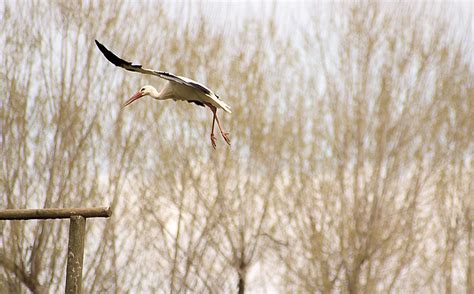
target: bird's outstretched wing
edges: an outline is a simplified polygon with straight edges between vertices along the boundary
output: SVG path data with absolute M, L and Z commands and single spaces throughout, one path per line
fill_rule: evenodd
M 205 94 L 209 95 L 214 96 L 218 99 L 218 96 L 205 86 L 197 82 L 185 77 L 178 76 L 168 72 L 149 69 L 144 68 L 139 64 L 132 64 L 132 63 L 122 59 L 106 48 L 106 47 L 96 40 L 94 41 L 101 52 L 102 52 L 108 61 L 119 67 L 121 67 L 129 71 L 138 72 L 143 74 L 154 75 L 167 80 L 186 85 L 193 88 L 197 89 Z

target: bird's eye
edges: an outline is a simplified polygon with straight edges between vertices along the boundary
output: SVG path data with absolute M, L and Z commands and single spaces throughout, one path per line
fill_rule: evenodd
M 144 92 L 145 90 L 145 88 L 143 88 L 139 91 Z

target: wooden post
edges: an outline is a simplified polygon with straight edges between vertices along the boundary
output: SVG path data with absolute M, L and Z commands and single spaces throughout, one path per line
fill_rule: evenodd
M 85 235 L 86 219 L 82 216 L 71 216 L 70 221 L 69 236 L 68 253 L 67 257 L 66 286 L 65 293 L 70 294 L 80 294 L 82 291 L 82 277 L 83 257 L 84 251 Z
M 68 294 L 80 294 L 82 290 L 82 272 L 85 238 L 86 218 L 95 217 L 102 217 L 109 218 L 112 214 L 112 210 L 108 207 L 94 207 L 92 208 L 55 208 L 33 209 L 14 209 L 0 210 L 0 220 L 17 220 L 40 219 L 60 219 L 69 218 L 70 222 L 68 248 L 66 276 L 66 287 L 65 292 Z

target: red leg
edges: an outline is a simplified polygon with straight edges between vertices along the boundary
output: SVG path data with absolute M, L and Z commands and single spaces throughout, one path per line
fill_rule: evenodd
M 216 117 L 216 113 L 217 112 L 213 111 L 213 116 L 212 127 L 211 134 L 210 136 L 212 145 L 215 150 L 216 148 L 216 137 L 214 135 L 214 128 Z
M 218 126 L 222 136 L 228 145 L 230 145 L 230 142 L 229 133 L 226 133 L 223 129 L 218 118 L 217 113 L 217 108 L 211 104 L 207 103 L 205 103 L 211 110 L 213 113 L 213 119 L 211 135 L 211 140 L 214 150 L 216 147 L 216 139 L 214 135 L 214 129 L 215 121 L 217 121 Z
M 223 129 L 217 116 L 217 111 L 216 109 L 215 116 L 216 121 L 217 119 L 218 126 L 220 130 L 222 136 L 228 145 L 231 145 L 229 135 L 229 133 L 226 133 Z
M 213 119 L 212 124 L 211 133 L 210 137 L 213 148 L 216 149 L 216 137 L 214 135 L 214 130 L 215 122 L 217 115 L 216 117 L 216 112 L 217 108 L 212 105 L 213 104 L 203 103 L 210 108 L 213 113 Z

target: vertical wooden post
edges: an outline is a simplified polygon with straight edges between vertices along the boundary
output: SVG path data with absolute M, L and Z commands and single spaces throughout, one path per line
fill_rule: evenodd
M 67 267 L 66 282 L 66 286 L 65 293 L 70 294 L 80 294 L 82 291 L 82 275 L 83 259 L 84 249 L 85 235 L 86 219 L 82 216 L 76 215 L 70 217 L 69 239 L 68 244 Z
M 93 217 L 102 217 L 109 218 L 112 214 L 112 210 L 108 207 L 95 207 L 91 208 L 54 208 L 32 209 L 12 209 L 0 210 L 0 220 L 18 220 L 41 219 L 62 219 L 69 218 L 70 222 L 68 248 L 66 285 L 65 292 L 68 294 L 80 294 L 82 290 L 82 272 L 85 238 L 86 218 Z

